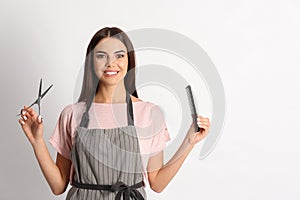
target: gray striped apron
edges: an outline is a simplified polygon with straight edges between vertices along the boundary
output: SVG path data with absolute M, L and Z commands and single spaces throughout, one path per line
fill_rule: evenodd
M 87 105 L 86 110 L 82 117 L 80 125 L 77 129 L 71 152 L 71 160 L 75 170 L 72 185 L 67 195 L 66 200 L 142 200 L 146 199 L 146 193 L 144 189 L 142 160 L 140 154 L 139 143 L 133 120 L 133 108 L 131 99 L 129 94 L 126 90 L 127 116 L 128 126 L 106 129 L 86 129 L 89 121 L 88 112 L 91 105 Z

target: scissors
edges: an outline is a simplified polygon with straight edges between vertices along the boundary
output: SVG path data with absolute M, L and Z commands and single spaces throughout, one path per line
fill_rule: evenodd
M 40 79 L 40 83 L 38 97 L 28 108 L 32 107 L 34 104 L 37 104 L 39 109 L 39 116 L 40 114 L 40 103 L 42 99 L 47 93 L 51 88 L 53 85 L 52 83 L 51 86 L 49 86 L 47 90 L 42 94 L 41 95 L 42 85 L 42 79 Z M 16 115 L 19 116 L 23 113 L 22 112 L 23 108 L 20 113 L 21 114 Z

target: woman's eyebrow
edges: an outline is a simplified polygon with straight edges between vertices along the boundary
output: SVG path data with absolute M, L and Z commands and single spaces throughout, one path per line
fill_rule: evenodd
M 107 54 L 106 52 L 102 51 L 96 51 L 96 53 L 100 53 Z
M 117 53 L 124 52 L 125 54 L 125 50 L 120 50 L 113 52 L 116 54 Z M 107 54 L 107 52 L 98 50 L 98 51 L 95 52 L 97 53 L 102 53 Z
M 125 52 L 124 50 L 117 50 L 119 51 L 115 51 L 114 53 L 118 53 L 122 52 L 126 53 Z

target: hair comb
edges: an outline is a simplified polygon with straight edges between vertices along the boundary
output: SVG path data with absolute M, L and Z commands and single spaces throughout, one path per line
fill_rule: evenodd
M 194 100 L 192 90 L 190 85 L 189 85 L 184 89 L 186 89 L 187 97 L 188 95 L 189 105 L 190 107 L 193 120 L 193 123 L 195 132 L 199 132 L 200 131 L 200 127 L 197 124 L 197 113 Z

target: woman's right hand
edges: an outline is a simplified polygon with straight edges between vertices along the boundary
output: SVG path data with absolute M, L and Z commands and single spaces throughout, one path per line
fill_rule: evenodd
M 41 116 L 38 116 L 35 111 L 31 108 L 29 108 L 26 106 L 24 106 L 24 110 L 23 108 L 21 112 L 21 117 L 19 120 L 19 122 L 24 132 L 33 147 L 37 142 L 43 140 L 43 125 Z

